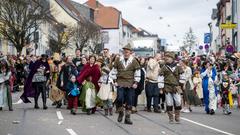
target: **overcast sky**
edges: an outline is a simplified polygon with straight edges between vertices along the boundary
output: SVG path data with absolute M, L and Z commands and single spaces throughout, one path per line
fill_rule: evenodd
M 140 27 L 154 34 L 158 34 L 160 38 L 166 38 L 168 43 L 176 45 L 181 45 L 184 35 L 189 29 L 189 27 L 192 27 L 195 34 L 198 38 L 199 44 L 203 44 L 203 34 L 209 31 L 208 24 L 211 20 L 211 16 L 212 8 L 216 8 L 216 5 L 219 0 L 98 0 L 106 6 L 111 6 L 115 7 L 122 12 L 122 16 L 126 19 L 137 28 Z M 86 0 L 73 0 L 82 3 L 86 2 Z M 153 10 L 149 10 L 149 6 L 151 6 Z M 158 19 L 163 16 L 163 19 Z

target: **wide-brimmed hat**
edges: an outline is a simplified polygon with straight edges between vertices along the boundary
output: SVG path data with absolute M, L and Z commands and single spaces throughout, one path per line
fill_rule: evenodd
M 130 43 L 129 43 L 122 48 L 124 50 L 128 50 L 132 51 L 132 47 Z
M 176 57 L 175 53 L 173 52 L 166 52 L 165 55 L 165 57 L 169 57 L 175 59 Z

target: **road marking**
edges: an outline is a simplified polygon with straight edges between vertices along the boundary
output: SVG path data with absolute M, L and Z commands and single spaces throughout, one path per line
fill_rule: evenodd
M 20 99 L 15 103 L 13 103 L 13 105 L 22 104 L 24 102 Z
M 195 124 L 209 129 L 216 131 L 223 134 L 230 135 L 236 135 L 231 133 L 230 133 L 217 129 L 216 128 L 205 125 L 198 122 L 193 121 L 189 119 L 182 117 L 181 118 L 181 119 Z
M 59 121 L 58 124 L 59 125 L 61 125 L 63 121 Z
M 61 111 L 57 111 L 56 113 L 59 120 L 63 120 L 64 119 L 62 114 Z
M 77 135 L 77 133 L 72 130 L 74 129 L 66 129 L 69 133 L 71 135 Z

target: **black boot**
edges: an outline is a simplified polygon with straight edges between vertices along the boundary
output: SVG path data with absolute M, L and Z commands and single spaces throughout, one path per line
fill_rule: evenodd
M 130 125 L 134 124 L 133 123 L 130 118 L 131 112 L 130 110 L 126 110 L 125 121 L 124 123 Z
M 33 99 L 35 100 L 35 104 L 34 108 L 37 109 L 41 108 L 38 106 L 38 98 Z
M 10 90 L 7 91 L 7 95 L 8 103 L 9 111 L 13 111 L 12 98 Z
M 104 109 L 105 113 L 105 116 L 108 116 L 108 109 Z
M 122 122 L 124 114 L 124 110 L 123 107 L 119 107 L 118 110 L 119 115 L 118 118 L 118 122 Z
M 87 109 L 87 115 L 91 115 L 91 109 Z
M 76 110 L 75 109 L 71 109 L 71 114 L 76 115 Z
M 46 106 L 47 99 L 47 95 L 46 91 L 43 91 L 42 94 L 43 108 L 44 110 L 48 109 L 47 104 Z
M 57 105 L 56 108 L 61 108 L 62 104 L 62 102 L 61 101 L 57 101 Z
M 210 111 L 210 115 L 214 115 L 215 113 L 215 112 L 212 108 Z

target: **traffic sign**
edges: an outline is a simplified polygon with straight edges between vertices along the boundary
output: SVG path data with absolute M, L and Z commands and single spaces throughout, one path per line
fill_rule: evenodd
M 225 23 L 224 23 L 219 26 L 223 29 L 233 29 L 237 27 L 237 24 L 229 22 Z

